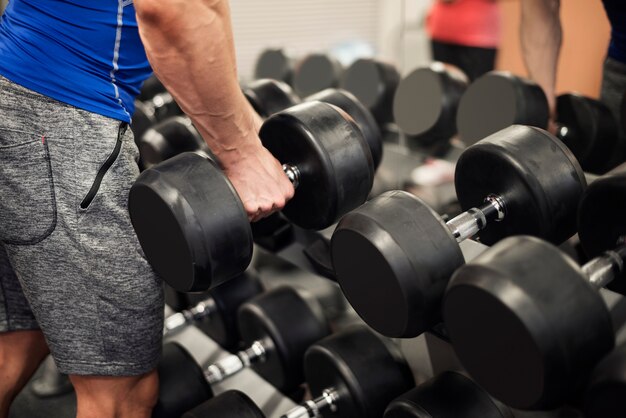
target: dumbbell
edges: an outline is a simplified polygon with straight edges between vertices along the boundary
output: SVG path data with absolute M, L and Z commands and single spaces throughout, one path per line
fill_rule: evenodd
M 229 180 L 213 161 L 201 153 L 183 153 L 143 172 L 129 192 L 129 209 L 132 222 L 142 247 L 150 263 L 166 282 L 175 289 L 182 292 L 206 290 L 239 274 L 249 265 L 252 253 L 252 235 L 250 225 L 242 204 Z M 333 224 L 340 216 L 364 202 L 372 186 L 374 171 L 371 153 L 361 131 L 350 116 L 335 106 L 319 102 L 308 102 L 273 115 L 264 122 L 259 135 L 264 145 L 283 165 L 284 171 L 297 190 L 293 199 L 288 202 L 282 212 L 293 223 L 308 229 L 323 229 Z
M 474 379 L 494 396 L 510 406 L 522 409 L 548 408 L 559 405 L 577 396 L 594 365 L 614 347 L 613 319 L 597 289 L 606 287 L 622 295 L 626 294 L 626 242 L 626 223 L 623 216 L 626 205 L 626 164 L 609 176 L 594 181 L 585 193 L 579 209 L 579 237 L 586 254 L 597 257 L 580 267 L 567 255 L 551 244 L 533 237 L 521 236 L 503 240 L 457 271 L 451 280 L 444 299 L 443 315 L 445 324 L 459 359 Z
M 385 411 L 384 418 L 514 418 L 511 410 L 490 397 L 487 392 L 466 376 L 454 371 L 446 371 L 404 394 L 392 401 Z
M 261 52 L 261 53 L 257 59 L 254 72 L 254 79 L 271 79 L 280 81 L 291 85 L 293 81 L 294 68 L 295 64 L 295 60 L 286 53 L 284 49 L 276 48 L 270 48 Z
M 174 116 L 154 125 L 149 129 L 140 137 L 136 139 L 140 155 L 142 166 L 145 170 L 157 164 L 174 156 L 184 152 L 201 150 L 206 153 L 210 153 L 209 149 L 204 140 L 191 121 L 187 116 Z
M 149 78 L 145 80 L 141 88 L 140 92 L 136 98 L 136 100 L 145 101 L 150 99 L 160 93 L 166 92 L 167 91 L 165 87 L 156 76 L 154 73 Z
M 278 287 L 258 296 L 242 305 L 238 313 L 239 329 L 246 348 L 235 354 L 229 355 L 202 369 L 191 357 L 182 346 L 175 343 L 165 343 L 162 359 L 159 365 L 160 397 L 156 409 L 158 416 L 168 417 L 179 416 L 184 412 L 200 404 L 212 396 L 211 385 L 222 381 L 246 368 L 251 368 L 267 381 L 281 391 L 287 392 L 296 388 L 304 381 L 303 360 L 307 348 L 330 333 L 329 325 L 317 300 L 290 287 Z
M 164 336 L 171 336 L 191 324 L 196 325 L 222 347 L 226 349 L 233 349 L 240 340 L 240 335 L 237 320 L 237 313 L 241 305 L 264 291 L 263 287 L 257 275 L 246 272 L 245 273 L 213 289 L 206 294 L 184 294 L 191 302 L 195 302 L 191 308 L 183 310 L 166 318 L 164 322 Z
M 377 169 L 382 159 L 383 151 L 382 142 L 382 135 L 375 119 L 372 114 L 355 95 L 346 90 L 340 89 L 329 88 L 305 98 L 306 102 L 317 101 L 331 104 L 340 108 L 353 118 L 366 140 L 373 158 L 374 168 Z
M 626 416 L 626 405 L 623 400 L 626 394 L 626 345 L 622 344 L 600 362 L 593 371 L 586 390 L 584 398 L 584 408 L 585 417 L 590 418 L 621 418 Z
M 301 97 L 305 97 L 329 88 L 334 88 L 338 87 L 344 71 L 343 67 L 339 61 L 330 55 L 321 53 L 314 53 L 306 56 L 299 60 L 295 67 L 293 79 L 293 86 L 297 94 Z
M 264 119 L 272 115 L 295 105 L 302 101 L 297 97 L 289 85 L 283 82 L 266 78 L 256 80 L 251 82 L 242 88 L 245 97 L 259 115 Z
M 475 235 L 488 246 L 505 237 L 518 234 L 529 234 L 559 243 L 575 234 L 577 205 L 586 187 L 584 174 L 572 154 L 558 139 L 541 129 L 523 126 L 512 126 L 490 136 L 468 148 L 461 155 L 456 166 L 455 187 L 460 205 L 465 212 L 446 222 L 419 198 L 402 191 L 393 191 L 384 193 L 344 216 L 334 231 L 331 241 L 332 261 L 339 284 L 348 301 L 366 323 L 382 334 L 391 337 L 415 337 L 439 323 L 441 299 L 450 276 L 465 262 L 458 243 Z
M 348 67 L 343 75 L 340 84 L 341 88 L 350 92 L 369 110 L 380 126 L 393 122 L 393 100 L 400 78 L 399 72 L 393 65 L 376 59 L 367 58 L 357 60 Z
M 283 414 L 280 418 L 311 418 L 326 417 L 349 418 L 380 418 L 391 400 L 414 385 L 413 377 L 409 368 L 395 346 L 390 341 L 384 341 L 364 326 L 355 326 L 321 340 L 308 349 L 305 356 L 304 365 L 307 382 L 312 396 L 318 396 Z M 265 418 L 263 414 L 253 402 L 240 396 L 227 395 L 231 407 L 225 408 L 225 400 L 206 403 L 187 416 L 210 416 L 233 417 L 247 416 Z
M 457 134 L 456 115 L 459 102 L 468 85 L 468 78 L 462 71 L 450 65 L 436 62 L 428 67 L 418 68 L 402 79 L 397 88 L 393 102 L 393 113 L 395 122 L 408 139 L 407 144 L 414 149 L 421 149 L 436 146 L 447 146 L 450 139 Z
M 143 101 L 135 100 L 135 110 L 133 114 L 131 126 L 136 142 L 141 139 L 147 130 L 152 126 L 171 117 L 182 115 L 183 112 L 169 92 L 163 91 L 150 98 Z
M 183 152 L 200 150 L 206 153 L 210 152 L 204 140 L 191 121 L 187 116 L 180 116 L 167 119 L 155 125 L 140 137 L 136 138 L 144 168 L 149 168 L 157 164 Z M 272 114 L 285 109 L 299 103 L 300 99 L 295 96 L 289 86 L 281 82 L 266 79 L 255 81 L 242 88 L 244 95 L 257 113 L 265 119 Z
M 533 81 L 505 72 L 494 71 L 486 74 L 472 83 L 461 99 L 457 115 L 457 124 L 461 138 L 465 143 L 471 143 L 512 124 L 524 124 L 543 128 L 547 127 L 549 115 L 548 103 L 545 94 L 540 86 Z M 603 173 L 614 166 L 612 154 L 619 144 L 619 131 L 618 124 L 608 108 L 597 100 L 573 93 L 560 95 L 557 99 L 556 108 L 558 129 L 557 136 L 570 148 L 585 170 L 594 173 Z

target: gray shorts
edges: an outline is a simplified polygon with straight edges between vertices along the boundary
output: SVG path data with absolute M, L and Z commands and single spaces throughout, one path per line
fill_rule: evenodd
M 136 161 L 138 154 L 131 132 L 124 123 L 66 105 L 26 89 L 0 76 L 0 332 L 41 328 L 60 371 L 67 374 L 127 376 L 142 374 L 154 368 L 160 355 L 164 306 L 161 282 L 147 263 L 131 225 L 127 207 L 128 191 L 139 173 Z

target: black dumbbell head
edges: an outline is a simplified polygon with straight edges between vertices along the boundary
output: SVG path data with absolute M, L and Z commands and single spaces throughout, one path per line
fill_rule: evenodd
M 381 132 L 373 116 L 353 94 L 345 90 L 339 89 L 327 89 L 306 98 L 305 101 L 318 101 L 331 104 L 340 108 L 353 118 L 366 140 L 373 158 L 374 168 L 377 168 L 382 158 L 383 149 Z
M 460 102 L 457 115 L 457 127 L 462 141 L 470 145 L 502 129 L 514 124 L 519 124 L 547 128 L 549 112 L 546 96 L 540 86 L 530 80 L 515 76 L 507 72 L 494 71 L 484 75 L 472 83 L 463 95 Z
M 456 133 L 456 113 L 461 96 L 467 87 L 467 78 L 459 69 L 438 62 L 429 67 L 421 68 L 415 70 L 402 79 L 396 91 L 393 106 L 394 117 L 398 126 L 410 139 L 409 144 L 417 146 L 429 146 L 439 142 L 448 142 Z
M 590 418 L 623 418 L 626 414 L 626 404 L 624 401 L 626 394 L 626 345 L 621 345 L 599 363 L 594 370 L 588 384 L 588 387 L 584 399 L 584 409 L 585 417 Z
M 305 97 L 328 88 L 338 87 L 343 71 L 342 65 L 334 58 L 326 54 L 317 53 L 308 55 L 298 62 L 295 69 L 293 84 L 296 93 L 301 97 Z
M 493 194 L 501 196 L 505 202 L 506 216 L 501 222 L 493 222 L 479 233 L 480 240 L 487 245 L 491 245 L 504 237 L 521 234 L 532 235 L 556 243 L 561 243 L 575 233 L 577 208 L 586 186 L 585 175 L 571 152 L 563 143 L 547 132 L 537 128 L 516 125 L 501 130 L 465 150 L 458 161 L 455 172 L 455 186 L 459 202 L 464 210 L 480 206 L 488 195 Z
M 585 171 L 596 173 L 603 173 L 611 167 L 613 153 L 619 142 L 619 129 L 614 117 L 606 106 L 597 100 L 580 95 L 571 93 L 558 96 L 556 105 L 557 121 L 562 127 L 559 133 L 559 137 L 572 152 L 578 160 Z
M 224 418 L 228 417 L 239 418 L 266 418 L 264 414 L 254 402 L 245 393 L 235 390 L 229 390 L 215 397 L 195 408 L 185 413 L 181 418 Z
M 329 325 L 318 302 L 313 298 L 309 297 L 305 298 L 302 294 L 290 287 L 279 287 L 265 293 L 242 305 L 239 312 L 239 325 L 242 338 L 245 344 L 249 345 L 256 341 L 260 341 L 268 345 L 266 360 L 258 363 L 253 366 L 256 372 L 281 391 L 288 391 L 294 389 L 304 381 L 303 360 L 306 349 L 314 343 L 330 333 Z
M 615 168 L 611 172 L 591 183 L 584 195 L 580 205 L 578 227 L 580 240 L 583 248 L 589 257 L 595 257 L 606 251 L 612 250 L 626 239 L 626 220 L 623 216 L 626 212 L 626 163 Z M 626 278 L 623 273 L 620 278 L 609 283 L 606 287 L 623 295 L 626 295 Z
M 287 55 L 283 49 L 266 49 L 260 54 L 255 67 L 255 79 L 272 79 L 291 84 L 293 80 L 293 60 Z
M 152 416 L 156 418 L 166 418 L 179 417 L 186 411 L 200 404 L 213 396 L 212 390 L 203 374 L 202 370 L 187 350 L 178 344 L 170 342 L 164 345 L 161 359 L 157 368 L 159 379 L 159 397 Z
M 310 390 L 314 397 L 320 396 L 325 389 L 335 389 L 339 396 L 336 412 L 325 411 L 322 416 L 347 418 L 351 417 L 370 418 L 381 417 L 385 408 L 392 399 L 412 387 L 414 383 L 410 369 L 390 342 L 384 342 L 364 326 L 356 326 L 324 339 L 309 348 L 305 357 L 305 373 Z
M 369 110 L 380 125 L 393 122 L 393 97 L 400 80 L 400 76 L 397 69 L 392 65 L 376 59 L 366 58 L 356 60 L 352 65 L 350 65 L 346 70 L 341 81 L 341 87 L 355 95 L 360 102 Z
M 154 74 L 144 81 L 140 92 L 136 99 L 140 101 L 146 101 L 151 99 L 158 94 L 166 91 L 165 87 Z
M 301 174 L 300 183 L 293 199 L 288 202 L 283 212 L 291 221 L 301 227 L 309 229 L 323 229 L 335 223 L 339 217 L 363 203 L 366 199 L 373 184 L 374 171 L 372 155 L 361 131 L 350 116 L 340 109 L 330 104 L 318 102 L 309 102 L 298 105 L 272 116 L 264 123 L 259 135 L 264 145 L 281 163 L 297 166 Z
M 135 110 L 132 117 L 131 128 L 134 136 L 135 142 L 138 147 L 140 143 L 139 140 L 147 130 L 155 124 L 156 124 L 156 120 L 153 109 L 147 106 L 143 102 L 135 101 Z
M 505 406 L 500 404 L 489 396 L 486 391 L 470 379 L 458 372 L 446 371 L 404 394 L 392 401 L 385 411 L 384 418 L 513 418 L 512 412 Z
M 251 269 L 247 269 L 243 274 L 216 287 L 210 291 L 210 295 L 215 305 L 215 311 L 208 317 L 195 325 L 209 336 L 222 347 L 228 350 L 234 349 L 241 340 L 238 326 L 237 313 L 241 305 L 256 296 L 262 293 L 264 289 L 262 285 L 257 272 Z M 189 306 L 192 306 L 209 296 L 205 293 L 200 294 L 194 293 L 188 294 Z
M 402 191 L 393 191 L 384 193 L 343 217 L 333 234 L 331 245 L 332 263 L 343 292 L 352 306 L 365 322 L 381 334 L 391 337 L 415 337 L 440 321 L 440 300 L 448 280 L 456 268 L 464 263 L 464 259 L 459 246 L 441 217 L 417 197 Z
M 242 204 L 229 180 L 211 159 L 206 154 L 187 152 L 176 156 L 142 173 L 133 185 L 129 194 L 129 209 L 131 220 L 145 254 L 154 269 L 170 285 L 179 292 L 204 291 L 241 274 L 251 261 L 253 241 L 249 222 Z
M 259 79 L 250 83 L 242 89 L 245 96 L 255 110 L 262 118 L 266 118 L 278 112 L 300 103 L 300 99 L 294 94 L 290 86 L 284 82 L 267 78 L 265 79 Z
M 189 151 L 207 150 L 207 146 L 189 118 L 182 116 L 175 116 L 158 123 L 144 133 L 142 137 L 137 139 L 138 146 L 142 163 L 147 168 L 166 160 L 176 155 Z
M 444 299 L 443 315 L 445 324 L 456 352 L 462 364 L 472 377 L 491 394 L 506 404 L 518 409 L 538 409 L 558 406 L 577 393 L 594 364 L 612 349 L 614 342 L 612 320 L 602 298 L 573 260 L 549 243 L 530 236 L 506 238 L 457 271 L 452 278 Z

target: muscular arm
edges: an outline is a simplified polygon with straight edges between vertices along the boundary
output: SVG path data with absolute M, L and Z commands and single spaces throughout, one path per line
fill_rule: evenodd
M 537 82 L 544 90 L 548 98 L 551 112 L 554 115 L 556 71 L 562 38 L 561 24 L 559 14 L 560 0 L 521 0 L 522 15 L 520 31 L 522 51 L 525 64 L 531 78 Z
M 261 144 L 257 134 L 261 122 L 244 97 L 238 84 L 234 46 L 228 0 L 134 0 L 140 34 L 150 62 L 155 72 L 196 126 L 210 148 L 218 158 L 241 198 L 251 220 L 256 220 L 273 210 L 280 209 L 293 194 L 293 188 L 282 171 L 281 166 Z

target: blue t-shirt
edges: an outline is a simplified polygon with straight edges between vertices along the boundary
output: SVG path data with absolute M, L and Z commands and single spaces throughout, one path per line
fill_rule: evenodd
M 608 54 L 610 57 L 623 63 L 626 63 L 626 0 L 603 0 L 607 15 L 612 27 L 611 34 L 611 39 Z
M 70 105 L 109 117 L 128 122 L 134 110 L 134 99 L 151 70 L 139 34 L 132 0 L 10 0 L 0 23 L 0 74 L 16 83 L 34 91 Z

